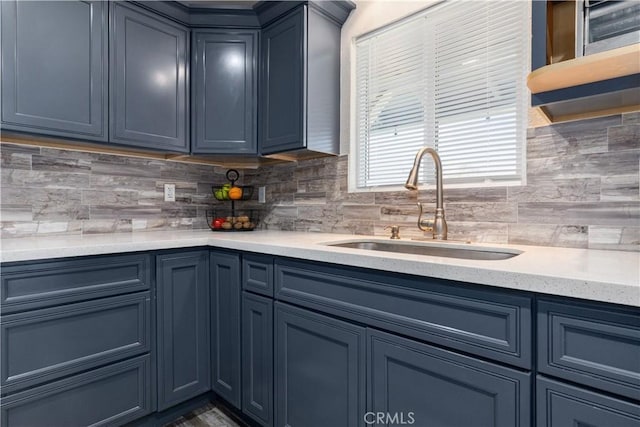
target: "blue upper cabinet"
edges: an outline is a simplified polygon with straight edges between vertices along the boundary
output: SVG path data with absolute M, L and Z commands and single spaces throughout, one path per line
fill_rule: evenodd
M 261 41 L 261 71 L 259 152 L 264 155 L 285 155 L 290 158 L 299 158 L 339 153 L 340 61 L 340 36 L 341 26 L 354 5 L 346 2 L 310 2 L 300 6 L 271 22 L 263 29 Z M 273 9 L 257 10 L 264 17 L 274 13 Z M 265 1 L 259 8 L 265 9 L 271 5 Z
M 107 49 L 108 38 L 107 3 L 99 1 L 0 1 L 2 29 L 2 65 L 1 76 L 2 92 L 2 108 L 1 123 L 3 129 L 13 130 L 98 141 L 107 141 L 108 80 Z
M 261 130 L 261 153 L 266 154 L 304 147 L 303 121 L 304 113 L 303 79 L 304 61 L 304 42 L 303 35 L 305 31 L 306 13 L 306 8 L 299 8 L 290 14 L 267 27 L 262 33 L 261 60 L 262 69 Z
M 111 2 L 109 67 L 110 73 L 110 141 L 120 144 L 165 151 L 189 152 L 188 101 L 188 51 L 189 29 L 135 6 L 124 2 Z
M 193 33 L 193 53 L 191 66 L 193 70 L 192 93 L 192 154 L 257 154 L 257 80 L 255 51 L 257 47 L 258 30 L 237 31 L 233 30 L 198 30 Z

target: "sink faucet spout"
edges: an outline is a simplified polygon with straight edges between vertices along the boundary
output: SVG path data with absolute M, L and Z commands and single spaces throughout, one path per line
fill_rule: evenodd
M 434 240 L 447 240 L 447 226 L 443 202 L 442 166 L 440 157 L 436 151 L 429 147 L 423 147 L 417 152 L 414 163 L 404 187 L 410 190 L 418 190 L 418 182 L 421 160 L 426 153 L 430 154 L 435 164 L 436 180 L 436 208 L 434 220 L 422 220 L 423 211 L 422 204 L 418 203 L 420 211 L 418 221 L 418 227 L 423 231 L 432 231 Z

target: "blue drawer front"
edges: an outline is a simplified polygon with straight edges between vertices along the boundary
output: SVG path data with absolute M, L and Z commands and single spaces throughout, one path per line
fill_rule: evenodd
M 103 256 L 63 260 L 3 265 L 0 277 L 0 302 L 3 314 L 87 300 L 129 292 L 148 290 L 150 286 L 150 256 L 145 254 L 131 254 L 127 255 Z
M 0 406 L 1 410 L 0 424 L 7 427 L 47 427 L 58 426 L 70 427 L 94 425 L 105 426 L 120 425 L 141 417 L 151 412 L 151 378 L 150 355 L 146 355 L 121 362 L 6 397 Z
M 528 369 L 531 363 L 531 298 L 484 290 L 461 283 L 443 280 L 379 273 L 358 269 L 337 267 L 282 259 L 275 266 L 276 298 L 398 333 Z
M 271 297 L 273 297 L 274 288 L 273 283 L 273 257 L 269 256 L 254 254 L 244 254 L 242 264 L 242 289 Z
M 2 390 L 6 393 L 56 379 L 104 364 L 150 351 L 151 305 L 149 292 L 139 293 L 3 316 L 1 322 L 1 353 L 2 361 L 1 370 Z
M 560 302 L 540 301 L 538 305 L 538 359 L 539 371 L 551 375 L 634 399 L 640 399 L 640 310 L 626 309 L 597 305 L 569 305 Z

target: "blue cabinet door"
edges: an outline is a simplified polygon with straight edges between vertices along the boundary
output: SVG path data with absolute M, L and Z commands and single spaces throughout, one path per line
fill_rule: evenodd
M 569 385 L 538 376 L 536 385 L 537 401 L 537 413 L 536 426 L 543 427 L 585 426 L 594 427 L 637 427 L 640 423 L 640 406 L 637 399 L 633 403 Z
M 2 127 L 6 129 L 99 141 L 107 141 L 108 80 L 107 49 L 108 38 L 107 3 L 99 1 L 15 1 L 0 1 L 2 30 L 1 44 L 2 66 L 1 74 L 2 92 Z
M 241 361 L 240 357 L 241 337 L 241 295 L 240 258 L 238 254 L 219 251 L 214 251 L 210 253 L 211 277 L 211 345 L 212 386 L 213 390 L 236 408 L 241 409 Z
M 200 30 L 193 33 L 194 50 L 192 60 L 194 79 L 192 83 L 193 92 L 192 125 L 192 153 L 197 154 L 257 154 L 257 92 L 256 53 L 258 32 L 254 30 L 235 31 L 229 30 L 222 31 Z
M 242 411 L 247 415 L 264 426 L 273 426 L 273 300 L 243 291 L 242 309 Z
M 368 333 L 367 354 L 368 422 L 373 421 L 377 413 L 385 414 L 385 418 L 376 425 L 398 425 L 403 420 L 407 423 L 422 426 L 481 426 L 510 427 L 530 425 L 530 374 L 496 365 L 389 334 L 372 330 Z
M 110 73 L 110 141 L 121 144 L 166 151 L 188 152 L 188 105 L 188 29 L 130 4 L 123 2 L 111 2 L 109 67 Z
M 306 115 L 305 107 L 304 80 L 305 25 L 307 11 L 306 7 L 301 7 L 266 27 L 262 32 L 261 51 L 261 80 L 260 149 L 262 155 L 303 148 L 305 143 L 303 119 Z
M 359 326 L 284 304 L 275 302 L 275 426 L 306 427 L 351 427 L 364 426 L 365 404 L 365 329 Z
M 191 251 L 158 256 L 156 262 L 157 298 L 158 401 L 158 409 L 162 410 L 210 390 L 210 348 L 208 251 Z

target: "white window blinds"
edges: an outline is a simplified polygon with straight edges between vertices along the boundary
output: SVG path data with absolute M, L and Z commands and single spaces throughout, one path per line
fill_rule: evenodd
M 527 118 L 528 93 L 525 84 L 529 66 L 530 3 L 526 1 L 447 1 L 410 18 L 356 40 L 356 149 L 351 153 L 356 155 L 356 187 L 361 189 L 400 185 L 405 182 L 416 152 L 424 145 L 433 146 L 442 158 L 444 179 L 446 183 L 473 184 L 492 182 L 518 182 L 523 174 L 523 155 Z M 429 182 L 434 179 L 430 162 L 425 162 L 427 173 L 422 175 Z

